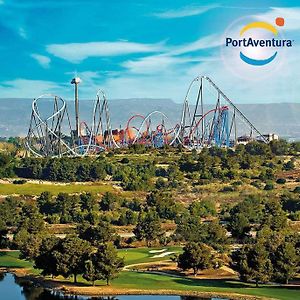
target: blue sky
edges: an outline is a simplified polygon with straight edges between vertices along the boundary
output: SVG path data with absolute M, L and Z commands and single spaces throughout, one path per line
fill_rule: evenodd
M 0 36 L 2 42 L 0 46 L 1 63 L 0 80 L 0 98 L 32 98 L 44 93 L 53 93 L 68 99 L 72 98 L 72 87 L 69 83 L 74 74 L 81 76 L 80 97 L 87 99 L 94 98 L 98 88 L 104 89 L 109 98 L 170 98 L 177 102 L 182 102 L 190 81 L 198 75 L 208 75 L 237 103 L 299 102 L 300 98 L 297 92 L 300 88 L 299 74 L 300 66 L 298 39 L 300 35 L 300 8 L 299 1 L 213 1 L 145 0 L 97 0 L 68 0 L 54 1 L 0 0 Z M 230 70 L 231 58 L 222 56 L 222 46 L 226 29 L 231 30 L 234 23 L 241 18 L 250 18 L 272 22 L 276 16 L 285 17 L 284 36 L 294 40 L 293 48 L 286 51 L 285 58 L 281 57 L 265 70 L 253 72 L 241 65 L 241 69 L 246 75 Z

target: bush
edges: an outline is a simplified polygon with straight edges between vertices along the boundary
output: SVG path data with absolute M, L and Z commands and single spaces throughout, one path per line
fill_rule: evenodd
M 232 186 L 239 186 L 243 184 L 243 182 L 241 181 L 236 181 L 232 183 Z
M 125 157 L 120 161 L 122 164 L 126 164 L 129 163 L 129 159 L 126 157 Z
M 283 170 L 289 171 L 287 170 L 293 170 L 295 167 L 295 165 L 293 161 L 291 160 L 286 163 L 285 162 L 283 166 Z
M 273 190 L 274 189 L 274 185 L 273 182 L 267 182 L 264 188 L 264 190 Z
M 295 193 L 300 193 L 300 186 L 299 186 L 295 187 L 296 188 L 292 191 Z
M 235 188 L 232 186 L 225 186 L 224 188 L 219 191 L 222 192 L 231 192 L 235 191 Z
M 294 212 L 290 214 L 290 219 L 293 221 L 300 221 L 300 211 L 296 211 L 298 212 Z
M 164 179 L 160 177 L 156 180 L 155 187 L 158 189 L 162 189 L 166 187 L 167 185 L 167 184 L 164 180 Z
M 262 184 L 258 181 L 252 181 L 250 184 L 258 189 L 262 189 Z
M 27 181 L 23 179 L 19 180 L 15 180 L 14 179 L 13 184 L 17 184 L 22 185 L 20 184 L 25 184 Z
M 276 181 L 277 184 L 285 184 L 286 183 L 286 179 L 282 178 L 278 178 Z

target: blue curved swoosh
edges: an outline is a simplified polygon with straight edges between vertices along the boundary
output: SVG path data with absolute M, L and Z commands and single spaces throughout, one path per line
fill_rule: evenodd
M 265 65 L 273 61 L 277 54 L 277 50 L 272 56 L 266 59 L 259 60 L 250 58 L 242 53 L 241 51 L 240 53 L 240 57 L 242 60 L 248 64 L 252 65 L 259 66 Z

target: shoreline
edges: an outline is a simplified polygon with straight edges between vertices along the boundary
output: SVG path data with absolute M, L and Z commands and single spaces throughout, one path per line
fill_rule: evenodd
M 271 300 L 275 298 L 255 296 L 244 294 L 220 292 L 210 292 L 190 291 L 166 289 L 155 290 L 153 289 L 117 288 L 110 286 L 91 286 L 67 282 L 63 282 L 45 278 L 41 276 L 31 274 L 24 268 L 0 268 L 0 273 L 9 273 L 13 274 L 18 278 L 31 283 L 33 286 L 40 287 L 55 293 L 59 293 L 65 296 L 78 296 L 95 297 L 99 296 L 144 295 L 155 295 L 178 296 L 196 296 L 208 299 L 215 297 L 223 297 L 233 300 Z

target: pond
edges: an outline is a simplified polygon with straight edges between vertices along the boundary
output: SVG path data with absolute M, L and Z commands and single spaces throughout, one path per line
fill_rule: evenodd
M 173 296 L 147 295 L 139 295 L 117 296 L 92 297 L 76 296 L 72 296 L 68 297 L 60 295 L 55 295 L 49 291 L 39 287 L 35 287 L 29 286 L 16 277 L 12 274 L 8 273 L 4 274 L 0 273 L 0 298 L 7 300 L 203 300 L 203 298 L 195 297 Z M 210 300 L 221 300 L 221 298 L 213 298 Z

